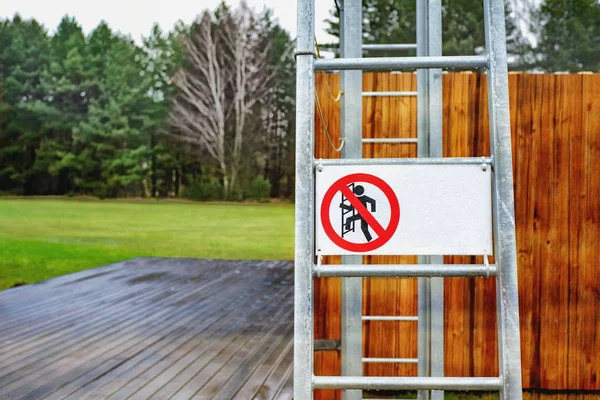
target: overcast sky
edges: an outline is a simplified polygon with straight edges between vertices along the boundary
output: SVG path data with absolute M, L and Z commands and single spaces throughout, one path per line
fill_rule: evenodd
M 126 34 L 130 34 L 139 43 L 142 35 L 147 36 L 154 22 L 158 22 L 165 31 L 170 30 L 176 21 L 180 19 L 189 24 L 200 12 L 207 8 L 213 9 L 219 4 L 220 0 L 98 0 L 94 1 L 82 0 L 0 0 L 0 18 L 11 18 L 17 12 L 25 18 L 34 18 L 45 25 L 50 31 L 54 31 L 60 20 L 66 14 L 75 17 L 82 26 L 85 32 L 89 33 L 101 20 L 105 20 L 112 28 Z M 296 34 L 296 0 L 247 0 L 248 4 L 256 10 L 261 11 L 265 6 L 272 8 L 281 25 L 289 31 L 293 38 Z M 334 40 L 324 32 L 325 25 L 322 21 L 329 16 L 329 10 L 334 4 L 333 0 L 316 0 L 316 29 L 317 39 L 322 42 L 329 42 Z M 240 0 L 225 0 L 228 4 L 237 5 Z

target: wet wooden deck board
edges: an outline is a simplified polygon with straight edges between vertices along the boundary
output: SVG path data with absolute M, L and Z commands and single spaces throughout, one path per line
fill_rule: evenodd
M 293 267 L 291 262 L 281 261 L 252 262 L 244 261 L 141 258 L 52 279 L 42 283 L 0 292 L 0 400 L 79 399 L 283 399 L 292 398 L 293 318 Z

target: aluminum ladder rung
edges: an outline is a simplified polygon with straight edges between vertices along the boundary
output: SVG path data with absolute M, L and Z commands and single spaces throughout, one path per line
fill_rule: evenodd
M 369 58 L 346 58 L 324 59 L 318 59 L 314 61 L 314 70 L 318 71 L 323 70 L 361 70 L 384 71 L 427 68 L 428 69 L 472 69 L 487 68 L 489 59 L 485 56 L 422 56 L 420 57 L 399 57 L 385 58 L 381 57 Z
M 498 377 L 387 377 L 340 376 L 339 376 L 313 376 L 313 389 L 380 390 L 456 390 L 460 391 L 469 390 L 492 391 L 499 391 L 502 386 L 502 380 Z
M 407 399 L 403 398 L 399 399 L 390 399 L 393 400 L 419 400 L 415 397 L 411 398 L 413 399 Z M 363 397 L 362 400 L 375 400 L 376 398 L 377 397 L 366 398 L 368 397 Z M 390 398 L 389 396 L 385 396 L 384 399 L 388 399 L 389 400 Z
M 367 52 L 390 51 L 398 51 L 417 50 L 417 43 L 402 43 L 400 44 L 361 44 L 361 50 Z M 340 51 L 339 47 L 332 45 L 320 45 L 319 47 L 322 51 L 326 51 L 339 52 Z
M 370 265 L 314 265 L 313 270 L 314 276 L 319 277 L 406 277 L 410 278 L 421 277 L 495 277 L 497 272 L 497 267 L 493 264 L 488 265 L 480 264 L 406 264 L 396 265 L 388 264 Z
M 362 316 L 362 320 L 365 321 L 404 321 L 402 322 L 418 321 L 419 317 L 417 316 Z
M 315 159 L 314 162 L 315 166 L 354 166 L 373 165 L 377 166 L 400 165 L 492 165 L 493 159 L 490 157 L 469 157 L 465 158 L 459 157 L 447 157 L 443 158 L 384 158 L 362 159 L 355 158 L 339 159 Z
M 362 44 L 362 50 L 367 51 L 394 51 L 417 50 L 417 43 L 408 43 L 404 44 Z
M 392 144 L 398 143 L 411 144 L 415 143 L 414 144 L 418 143 L 418 139 L 416 138 L 363 138 L 362 141 L 364 143 L 370 143 L 387 144 L 385 143 Z
M 409 364 L 417 364 L 419 360 L 417 359 L 419 358 L 384 358 L 368 357 L 364 357 L 366 358 L 362 358 L 362 362 L 365 363 L 388 363 Z
M 362 96 L 365 97 L 412 97 L 417 96 L 417 92 L 415 91 L 382 91 L 378 92 L 362 92 Z

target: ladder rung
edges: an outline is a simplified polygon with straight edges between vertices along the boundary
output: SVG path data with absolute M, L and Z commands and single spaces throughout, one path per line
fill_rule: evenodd
M 417 50 L 417 43 L 404 43 L 402 44 L 364 44 L 360 47 L 364 51 L 396 51 Z M 320 45 L 319 48 L 325 51 L 339 52 L 339 47 L 330 45 Z
M 413 143 L 418 143 L 418 139 L 416 138 L 363 138 L 362 141 L 364 143 Z
M 483 165 L 481 164 L 492 165 L 492 157 L 473 157 L 469 158 L 451 157 L 445 157 L 443 158 L 383 158 L 361 159 L 323 159 L 315 160 L 315 165 L 328 166 L 351 166 L 374 165 L 378 166 L 397 165 Z
M 362 358 L 362 362 L 365 363 L 395 363 L 410 364 L 414 364 L 418 363 L 418 359 L 416 358 Z
M 418 321 L 418 316 L 362 316 L 362 320 L 365 321 Z
M 407 43 L 405 44 L 362 44 L 362 50 L 369 51 L 392 51 L 413 50 L 417 49 L 417 43 Z
M 501 389 L 501 378 L 497 377 L 416 377 L 374 377 L 352 376 L 313 376 L 313 389 L 345 389 L 368 390 L 469 390 L 496 391 Z
M 417 96 L 417 92 L 415 91 L 393 91 L 385 92 L 387 91 L 382 91 L 380 92 L 363 92 L 362 95 L 364 97 L 410 97 Z
M 493 263 L 488 266 L 476 264 L 411 264 L 393 265 L 381 264 L 379 265 L 328 265 L 314 266 L 314 275 L 317 277 L 492 277 L 496 276 L 496 267 Z
M 441 68 L 464 69 L 483 68 L 488 66 L 488 60 L 486 56 L 429 56 L 427 57 L 398 57 L 386 58 L 382 57 L 370 58 L 348 58 L 318 59 L 314 61 L 314 70 L 369 70 L 386 71 L 407 69 L 430 68 Z

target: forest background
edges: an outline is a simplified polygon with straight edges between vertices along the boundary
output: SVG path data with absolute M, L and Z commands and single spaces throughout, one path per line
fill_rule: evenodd
M 171 32 L 163 32 L 157 24 L 141 43 L 113 30 L 104 21 L 86 36 L 75 19 L 66 15 L 54 30 L 16 15 L 11 19 L 0 20 L 0 195 L 86 195 L 101 198 L 141 197 L 150 198 L 184 197 L 196 200 L 231 200 L 292 198 L 294 184 L 295 84 L 294 41 L 267 9 L 257 12 L 243 2 L 234 9 L 222 3 L 216 10 L 204 10 L 190 26 L 179 22 Z M 600 3 L 596 0 L 545 0 L 507 3 L 506 17 L 511 68 L 536 72 L 600 71 Z M 415 41 L 415 0 L 363 0 L 364 43 L 410 43 Z M 443 0 L 443 55 L 466 55 L 483 53 L 483 8 L 480 0 Z M 338 10 L 333 2 L 328 32 L 339 38 Z

